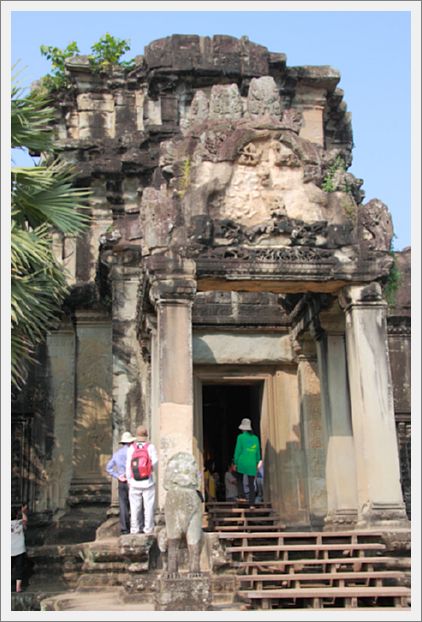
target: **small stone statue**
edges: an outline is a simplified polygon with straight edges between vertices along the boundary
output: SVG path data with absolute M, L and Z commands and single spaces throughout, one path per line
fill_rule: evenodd
M 196 461 L 192 455 L 186 452 L 178 452 L 171 457 L 167 464 L 164 480 L 164 486 L 167 491 L 164 511 L 166 527 L 166 543 L 160 538 L 159 546 L 162 551 L 167 547 L 167 578 L 173 578 L 178 576 L 178 551 L 181 537 L 185 534 L 188 547 L 189 565 L 189 576 L 200 576 L 200 555 L 202 543 L 202 506 L 199 491 L 199 470 Z

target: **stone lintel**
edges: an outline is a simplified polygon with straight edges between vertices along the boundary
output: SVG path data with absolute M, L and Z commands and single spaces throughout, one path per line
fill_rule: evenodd
M 321 293 L 334 293 L 339 291 L 348 283 L 343 280 L 321 281 L 285 280 L 270 278 L 266 279 L 254 277 L 253 273 L 243 279 L 236 275 L 235 279 L 228 276 L 221 278 L 217 277 L 202 277 L 198 279 L 197 284 L 198 291 L 223 291 L 256 292 L 272 292 L 282 294 L 310 292 Z

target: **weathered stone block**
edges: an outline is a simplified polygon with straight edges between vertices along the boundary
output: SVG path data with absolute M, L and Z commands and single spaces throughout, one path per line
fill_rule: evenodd
M 195 577 L 181 576 L 175 579 L 165 579 L 161 578 L 158 583 L 158 587 L 155 600 L 157 610 L 168 611 L 205 611 L 210 609 L 211 601 L 210 579 L 206 575 L 202 577 Z

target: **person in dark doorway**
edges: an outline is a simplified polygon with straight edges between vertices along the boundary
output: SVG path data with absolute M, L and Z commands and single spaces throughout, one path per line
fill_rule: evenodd
M 235 472 L 235 468 L 233 463 L 230 463 L 226 472 L 224 480 L 225 484 L 225 501 L 231 502 L 235 500 L 238 493 L 237 486 L 237 480 Z
M 113 455 L 106 465 L 106 470 L 108 474 L 118 480 L 119 509 L 120 511 L 120 534 L 129 534 L 130 530 L 130 516 L 129 493 L 128 485 L 126 475 L 126 465 L 128 448 L 136 438 L 129 432 L 124 432 L 119 443 L 121 446 Z
M 217 499 L 217 482 L 215 476 L 215 465 L 214 460 L 210 459 L 205 462 L 204 477 L 205 500 L 208 502 L 215 502 Z
M 238 490 L 238 500 L 246 500 L 243 482 L 243 476 L 247 474 L 248 482 L 248 499 L 250 507 L 254 507 L 255 497 L 255 492 L 254 483 L 257 472 L 257 466 L 261 459 L 260 444 L 258 437 L 253 433 L 250 419 L 244 418 L 239 426 L 240 433 L 237 438 L 234 455 L 234 462 L 236 469 L 236 474 Z
M 263 462 L 261 459 L 257 466 L 257 473 L 255 481 L 256 493 L 256 501 L 262 502 L 264 498 L 264 490 L 263 485 L 264 469 Z

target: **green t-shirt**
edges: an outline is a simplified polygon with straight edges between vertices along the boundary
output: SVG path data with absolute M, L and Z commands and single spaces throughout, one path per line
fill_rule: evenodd
M 257 470 L 257 465 L 261 458 L 259 438 L 256 435 L 250 432 L 244 431 L 238 435 L 234 455 L 234 462 L 239 473 L 248 474 L 246 475 L 256 476 Z

